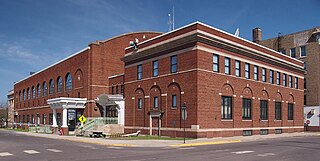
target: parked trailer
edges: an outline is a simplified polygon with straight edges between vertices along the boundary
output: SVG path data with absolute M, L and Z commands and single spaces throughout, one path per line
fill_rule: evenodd
M 307 131 L 320 131 L 320 106 L 305 106 L 304 109 L 304 121 L 306 128 Z

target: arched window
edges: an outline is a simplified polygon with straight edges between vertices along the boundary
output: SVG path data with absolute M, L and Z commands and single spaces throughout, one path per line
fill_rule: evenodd
M 31 99 L 30 98 L 31 93 L 29 88 L 27 88 L 27 99 Z
M 23 100 L 26 100 L 26 92 L 24 88 L 23 93 Z
M 22 95 L 20 90 L 19 93 L 19 101 L 22 101 Z
M 62 78 L 59 76 L 57 80 L 57 93 L 61 93 L 62 91 L 63 82 L 62 84 Z
M 41 87 L 39 83 L 37 86 L 37 97 L 41 97 Z
M 48 92 L 47 85 L 45 81 L 43 84 L 43 95 L 44 97 L 47 96 Z
M 54 81 L 52 78 L 49 82 L 49 94 L 53 94 L 54 92 Z
M 33 100 L 36 96 L 36 92 L 34 86 L 32 86 L 32 98 Z
M 66 87 L 66 91 L 68 91 L 72 90 L 72 78 L 70 73 L 69 72 L 66 76 L 66 83 L 65 81 Z

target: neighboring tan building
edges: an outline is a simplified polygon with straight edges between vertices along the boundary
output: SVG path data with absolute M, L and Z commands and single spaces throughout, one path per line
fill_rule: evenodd
M 320 44 L 320 27 L 315 27 L 315 28 L 286 35 L 278 35 L 278 37 L 273 38 L 265 40 L 262 40 L 262 33 L 261 29 L 257 28 L 253 30 L 253 41 L 261 45 L 268 47 L 285 55 L 295 58 L 304 62 L 305 74 L 305 82 L 304 89 L 305 87 L 304 98 L 304 105 L 309 106 L 319 106 L 320 104 Z
M 124 54 L 125 47 L 129 46 L 130 41 L 143 41 L 162 34 L 157 32 L 135 32 L 114 37 L 103 41 L 99 41 L 89 44 L 89 46 L 78 52 L 19 81 L 14 84 L 15 101 L 15 111 L 18 117 L 16 121 L 22 128 L 37 125 L 51 125 L 56 128 L 60 125 L 66 131 L 73 131 L 79 122 L 78 118 L 82 115 L 89 117 L 100 117 L 102 112 L 100 107 L 95 103 L 95 99 L 101 94 L 111 94 L 110 89 L 119 89 L 112 94 L 122 94 L 124 86 L 124 82 L 118 79 L 114 79 L 110 83 L 109 77 L 124 74 L 124 64 L 120 59 Z M 113 107 L 108 112 L 108 117 L 118 117 L 116 112 Z M 124 107 L 121 108 L 124 113 Z
M 295 132 L 300 132 L 304 130 L 303 123 L 303 97 L 304 93 L 303 82 L 304 77 L 303 62 L 281 54 L 275 51 L 252 42 L 238 37 L 202 23 L 196 22 L 137 44 L 137 48 L 131 47 L 126 48 L 126 55 L 122 59 L 125 63 L 124 81 L 125 85 L 124 93 L 125 99 L 125 132 L 130 133 L 139 130 L 144 134 L 184 137 L 184 126 L 186 129 L 186 136 L 195 138 L 204 137 L 212 137 L 267 134 Z M 187 108 L 186 127 L 181 117 L 181 108 L 184 104 Z
M 13 121 L 15 121 L 14 118 L 15 118 L 14 111 L 14 90 L 9 90 L 11 91 L 8 91 L 7 99 L 7 103 L 8 121 L 7 119 L 8 123 L 8 127 L 10 128 L 13 127 L 15 122 Z

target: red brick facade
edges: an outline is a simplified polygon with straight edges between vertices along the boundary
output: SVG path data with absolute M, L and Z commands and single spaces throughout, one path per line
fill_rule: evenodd
M 181 118 L 181 104 L 186 103 L 187 108 L 186 133 L 188 137 L 211 137 L 243 135 L 247 130 L 253 134 L 258 134 L 267 129 L 269 134 L 281 131 L 288 132 L 303 131 L 303 63 L 256 44 L 200 23 L 195 23 L 138 44 L 138 49 L 126 48 L 126 56 L 122 59 L 125 63 L 125 129 L 127 133 L 140 130 L 145 134 L 150 134 L 150 123 L 153 128 L 152 134 L 158 133 L 159 123 L 162 135 L 183 137 L 183 122 Z M 225 96 L 232 98 L 232 118 L 226 119 L 221 119 L 221 99 Z M 251 118 L 247 120 L 243 119 L 243 98 L 251 99 Z M 262 100 L 268 101 L 267 120 L 260 120 L 260 104 Z M 219 72 L 213 71 L 213 54 L 219 55 Z M 279 121 L 275 119 L 275 102 L 281 103 L 281 115 Z M 153 110 L 162 113 L 161 121 L 154 117 L 150 122 L 150 114 Z M 176 56 L 177 60 L 176 66 L 177 72 L 171 72 L 171 56 Z M 225 74 L 225 57 L 230 59 L 230 74 Z M 240 61 L 240 77 L 235 76 L 235 60 Z M 250 79 L 245 79 L 245 63 L 250 63 Z M 288 120 L 288 104 L 293 105 L 292 120 Z M 153 76 L 153 61 L 157 61 L 157 76 Z M 254 81 L 254 66 L 258 66 L 258 79 Z M 138 65 L 142 65 L 142 78 L 138 79 Z M 277 85 L 276 72 L 280 72 L 280 85 Z M 270 70 L 274 72 L 272 84 L 270 82 Z M 262 81 L 262 70 L 265 70 L 265 76 L 266 82 Z M 175 96 L 176 100 L 176 107 L 172 107 L 172 100 Z M 154 108 L 154 100 L 158 100 L 158 108 Z M 284 73 L 286 81 L 284 86 Z
M 15 110 L 18 114 L 17 118 L 14 122 L 25 124 L 27 123 L 27 115 L 29 115 L 29 123 L 32 123 L 31 116 L 35 116 L 35 123 L 37 123 L 36 114 L 40 115 L 40 124 L 44 124 L 43 114 L 46 114 L 45 123 L 49 124 L 49 116 L 52 111 L 46 102 L 48 99 L 60 97 L 74 97 L 87 98 L 88 100 L 83 114 L 90 117 L 101 116 L 93 100 L 100 94 L 104 93 L 109 94 L 109 77 L 114 75 L 123 74 L 124 72 L 124 63 L 119 59 L 125 55 L 124 51 L 125 47 L 129 46 L 129 42 L 138 39 L 144 41 L 153 37 L 162 34 L 155 32 L 138 32 L 121 35 L 104 41 L 99 41 L 89 44 L 89 47 L 61 61 L 38 72 L 14 84 L 15 100 Z M 72 85 L 70 91 L 66 87 L 66 77 L 68 73 L 71 75 Z M 32 86 L 36 89 L 38 84 L 41 86 L 41 91 L 38 97 L 37 90 L 34 98 L 32 94 Z M 58 92 L 58 78 L 62 77 L 62 90 Z M 54 91 L 50 93 L 50 83 L 51 78 L 54 82 Z M 47 89 L 46 95 L 44 94 L 43 85 L 46 81 Z M 23 91 L 26 90 L 26 97 L 24 100 Z M 29 87 L 30 94 L 29 98 L 27 91 Z M 119 81 L 119 88 L 123 81 Z M 58 109 L 57 113 L 61 113 L 62 111 Z M 23 121 L 23 115 L 25 119 Z

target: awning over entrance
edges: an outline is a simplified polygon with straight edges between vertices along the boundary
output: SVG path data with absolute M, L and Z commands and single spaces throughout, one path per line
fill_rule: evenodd
M 105 118 L 107 118 L 107 106 L 114 106 L 117 108 L 118 124 L 120 125 L 124 125 L 124 99 L 122 95 L 116 95 L 100 94 L 95 101 L 98 105 L 103 108 L 101 109 L 99 108 L 102 113 L 101 115 Z
M 62 116 L 63 120 L 61 128 L 62 127 L 67 128 L 68 126 L 67 121 L 68 109 L 84 109 L 85 107 L 85 103 L 87 102 L 87 98 L 76 98 L 62 97 L 58 97 L 60 98 L 55 98 L 47 100 L 47 102 L 53 111 L 53 127 L 58 127 L 57 122 L 57 114 L 56 109 L 63 109 L 63 114 Z

